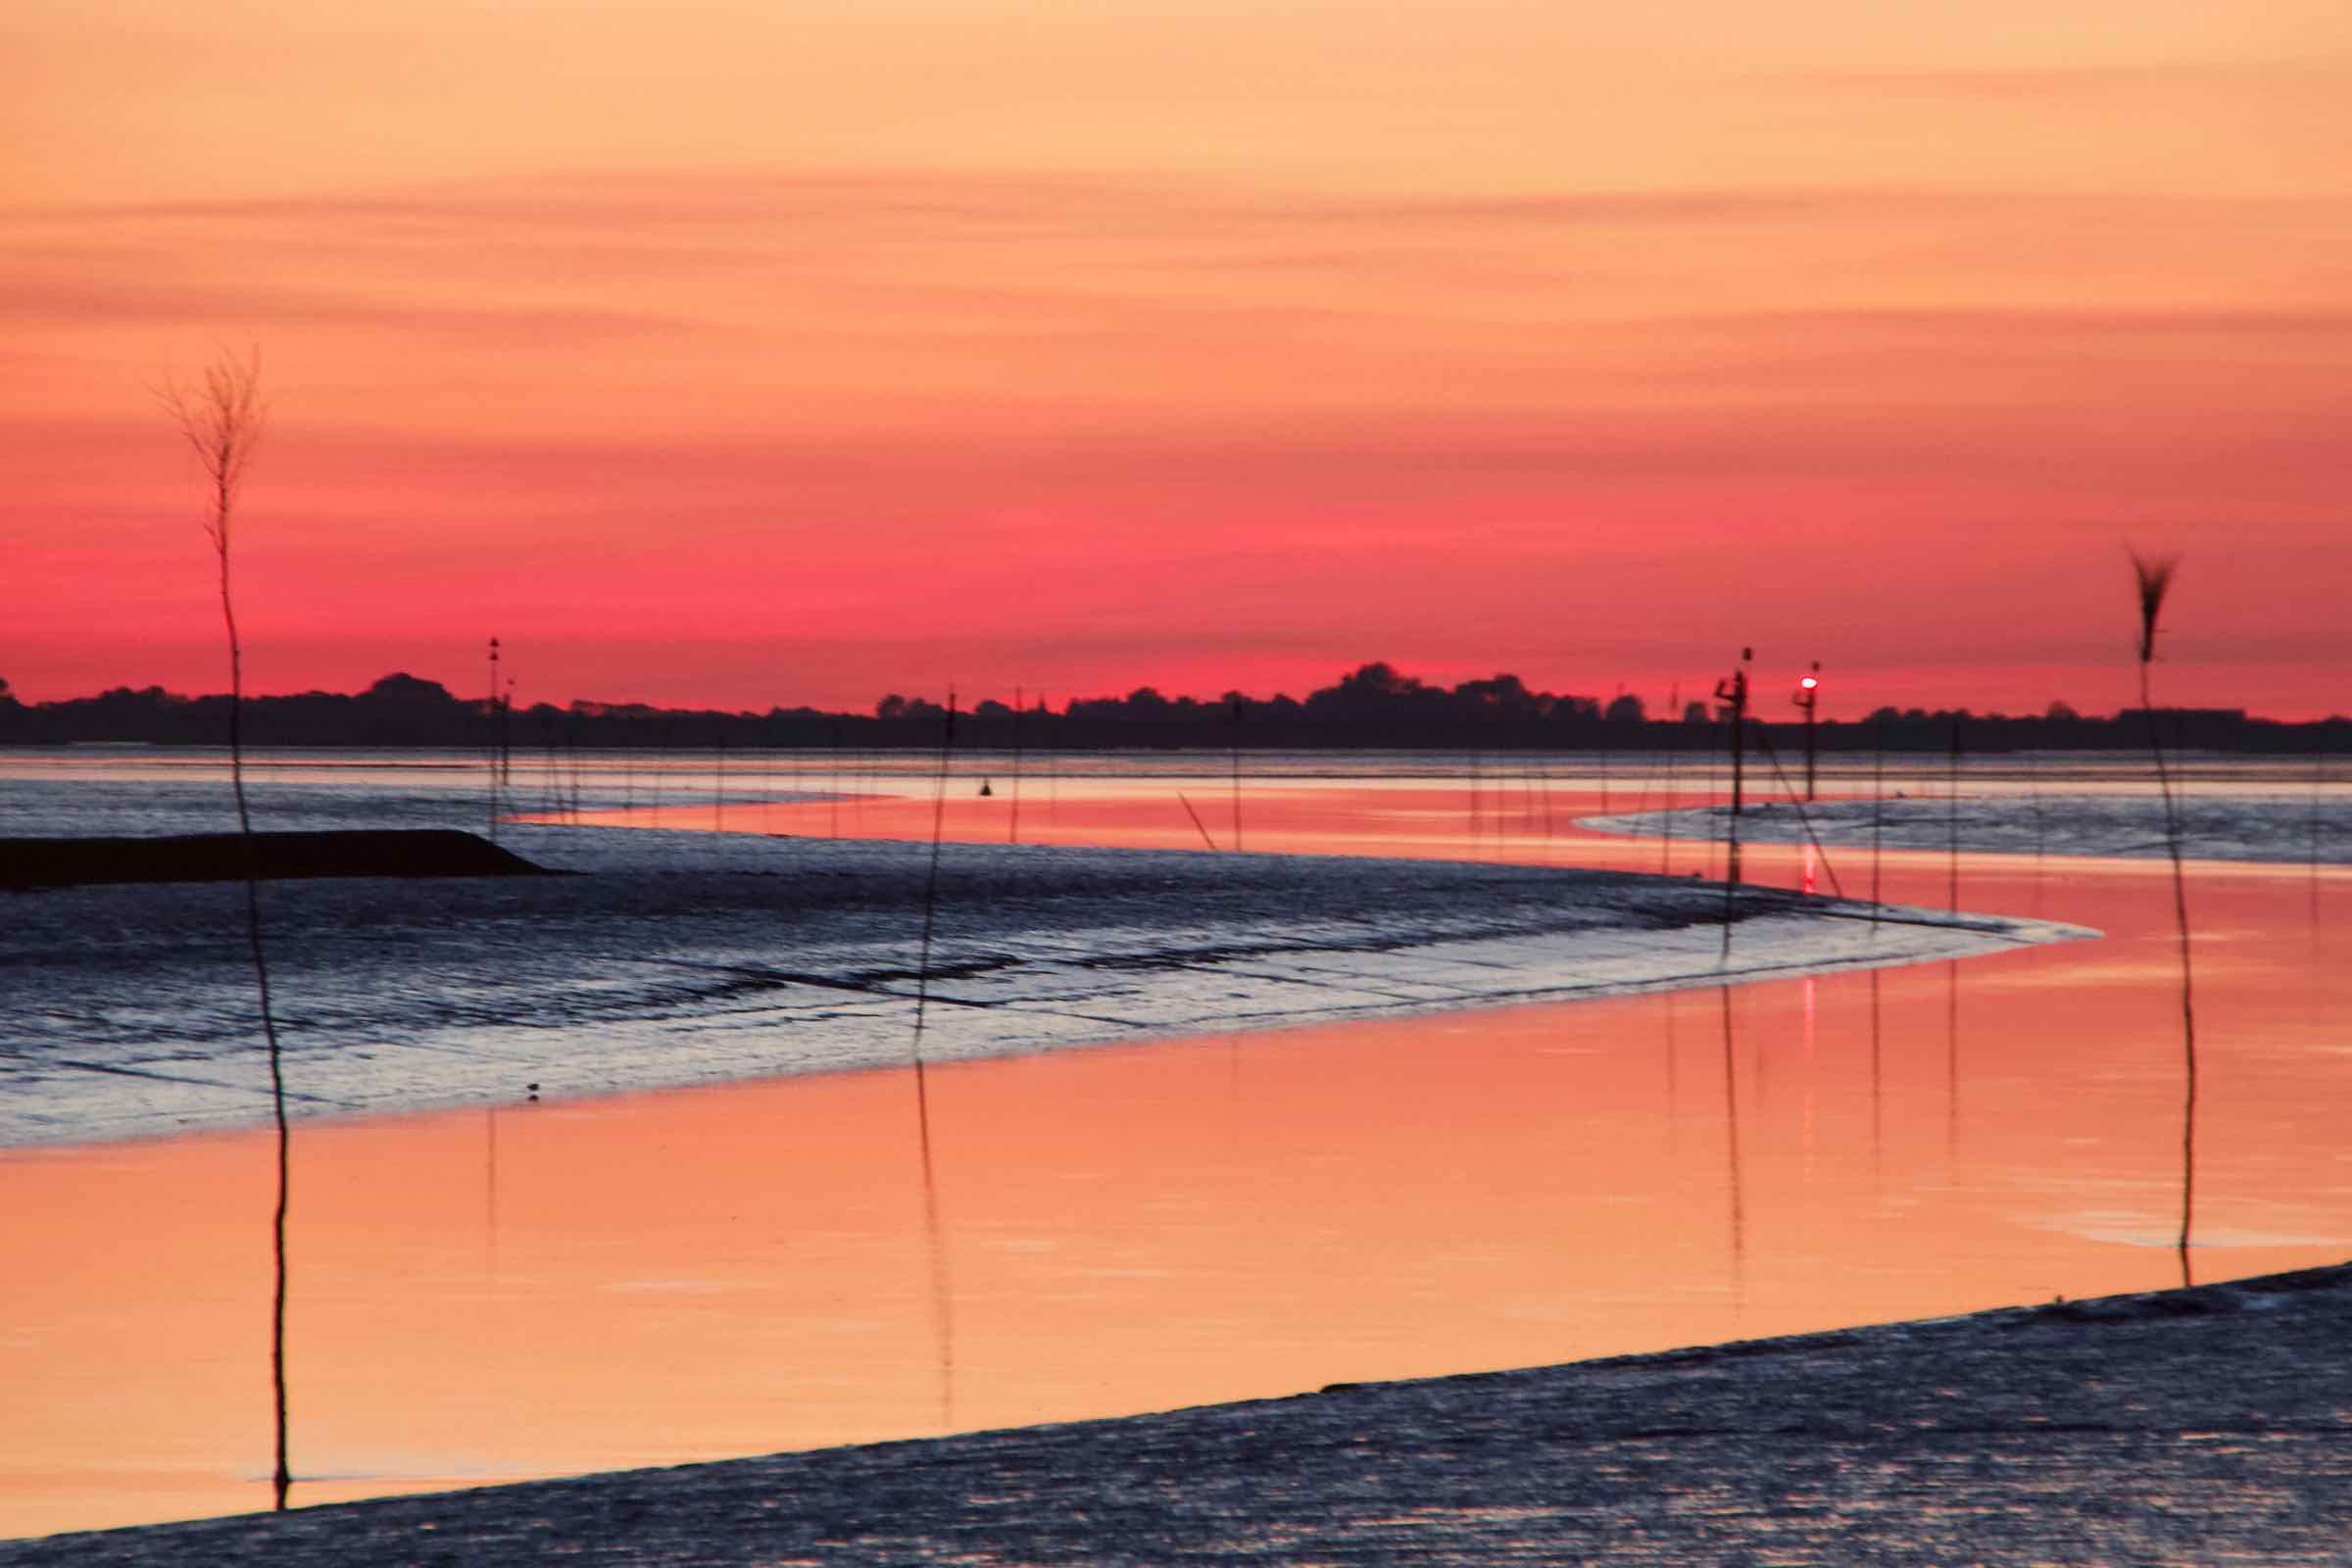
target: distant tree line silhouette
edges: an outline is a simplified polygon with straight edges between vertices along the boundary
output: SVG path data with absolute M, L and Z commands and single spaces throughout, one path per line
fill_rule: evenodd
M 1147 685 L 1120 697 L 1078 698 L 1025 709 L 1018 720 L 1019 744 L 1031 749 L 1338 748 L 1518 751 L 1709 745 L 1722 720 L 1710 705 L 1690 702 L 1678 715 L 1653 717 L 1636 695 L 1600 698 L 1533 691 L 1512 673 L 1439 687 L 1377 661 L 1304 697 L 1170 697 Z M 501 731 L 517 754 L 543 748 L 925 748 L 938 745 L 945 706 L 926 697 L 890 694 L 868 714 L 778 707 L 761 713 L 583 701 L 517 707 L 501 720 L 486 698 L 457 696 L 437 682 L 393 673 L 357 695 L 322 693 L 243 699 L 245 743 L 277 747 L 414 747 L 481 750 Z M 2096 718 L 2055 702 L 2032 716 L 1886 706 L 1860 721 L 1822 720 L 1815 736 L 1823 751 L 1935 751 L 1949 747 L 1955 721 L 1963 726 L 1970 751 L 2145 749 L 2151 714 L 2138 708 Z M 20 703 L 0 679 L 0 744 L 135 743 L 214 746 L 224 731 L 227 696 L 187 697 L 150 686 L 42 704 Z M 2152 716 L 2169 745 L 2224 751 L 2303 753 L 2352 750 L 2352 717 L 2294 724 L 2252 716 L 2240 710 L 2160 709 Z M 989 699 L 961 717 L 959 745 L 1009 751 L 1017 736 L 1013 709 Z M 1794 718 L 1766 724 L 1778 745 L 1802 744 Z

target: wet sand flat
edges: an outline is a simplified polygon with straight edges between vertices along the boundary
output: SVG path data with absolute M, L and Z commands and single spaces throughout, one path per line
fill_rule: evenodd
M 2352 1266 L 2222 1285 L 1515 1372 L 1331 1388 L 1317 1394 L 1124 1419 L 655 1470 L 2 1544 L 0 1564 L 52 1565 L 335 1562 L 356 1567 L 545 1561 L 688 1564 L 1547 1562 L 1901 1564 L 2167 1561 L 2340 1563 L 2352 1518 L 2352 1364 L 2341 1354 L 2352 1314 Z

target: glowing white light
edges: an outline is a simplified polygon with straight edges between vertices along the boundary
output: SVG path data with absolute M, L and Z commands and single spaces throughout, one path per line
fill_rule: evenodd
M 1805 676 L 1800 683 L 1803 688 L 1809 691 L 1817 688 L 1819 684 L 1817 677 Z

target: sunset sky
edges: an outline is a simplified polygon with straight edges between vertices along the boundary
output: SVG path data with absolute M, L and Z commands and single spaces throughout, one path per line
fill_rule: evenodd
M 0 421 L 8 469 L 0 673 L 28 701 L 121 685 L 225 686 L 196 479 L 150 389 L 228 345 L 259 345 L 272 416 L 239 527 L 238 586 L 255 690 L 353 689 L 396 668 L 478 692 L 484 640 L 505 639 L 521 699 L 867 708 L 882 693 L 1303 692 L 1371 658 L 1440 681 L 1508 669 L 1556 691 L 1688 693 L 1753 643 L 1768 691 L 1815 658 L 1830 668 L 1825 715 L 1886 705 L 2104 710 L 2134 700 L 2127 542 L 2186 555 L 2157 676 L 2160 699 L 2302 716 L 2343 710 L 2352 568 L 2352 9 L 2339 0 L 1974 0 L 1974 4 L 1266 0 L 416 0 L 370 8 L 245 0 L 15 0 L 0 23 Z

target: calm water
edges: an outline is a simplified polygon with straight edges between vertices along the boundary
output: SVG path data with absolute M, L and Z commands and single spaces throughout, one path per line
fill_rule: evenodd
M 2109 939 L 1913 969 L 1045 1055 L 932 1069 L 927 1171 L 908 1073 L 876 1072 L 301 1128 L 296 1143 L 290 1357 L 298 1501 L 1152 1408 L 1364 1380 L 1510 1365 L 2178 1283 L 2182 1114 L 2177 953 L 2162 863 L 1976 856 L 1959 864 L 1963 905 L 2095 925 Z M 234 1134 L 0 1154 L 0 1532 L 21 1533 L 266 1507 L 269 1138 Z M 2352 1255 L 2351 875 L 2338 869 L 2192 867 L 2202 1084 L 2196 1123 L 2196 1277 L 2210 1280 Z M 1570 817 L 1668 795 L 1662 759 L 1541 760 L 1468 771 L 1449 760 L 1246 759 L 1239 815 L 1245 848 L 1494 857 L 1694 871 L 1707 848 L 1577 835 Z M 831 788 L 835 758 L 712 760 L 583 760 L 578 810 L 764 832 L 927 833 L 931 807 L 920 762 L 840 759 L 842 800 L 779 801 Z M 1024 760 L 1014 828 L 1008 758 L 960 761 L 950 833 L 1124 844 L 1229 843 L 1235 815 L 1223 758 Z M 397 790 L 443 813 L 473 809 L 479 767 L 319 769 L 313 760 L 275 763 L 264 786 L 297 794 Z M 139 791 L 208 785 L 209 763 L 134 756 L 25 761 Z M 1925 854 L 1885 860 L 1888 897 L 1940 905 L 1953 867 Z M 2311 778 L 2303 763 L 2204 768 L 2199 789 L 2295 789 Z M 521 772 L 512 804 L 570 812 L 572 770 Z M 2129 762 L 2079 765 L 2072 788 L 2138 789 Z M 1794 880 L 1801 856 L 1754 852 L 1750 875 Z M 2054 788 L 1983 763 L 1967 789 Z M 1698 804 L 1705 767 L 1679 760 L 1679 801 Z

